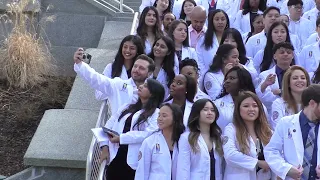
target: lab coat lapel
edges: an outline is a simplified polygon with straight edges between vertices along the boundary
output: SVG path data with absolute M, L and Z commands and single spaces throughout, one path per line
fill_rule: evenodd
M 204 139 L 203 138 L 201 134 L 200 133 L 198 140 L 198 142 L 200 149 L 204 149 L 206 154 L 209 155 L 208 147 L 207 146 Z
M 304 149 L 302 137 L 302 134 L 300 126 L 299 117 L 300 113 L 299 113 L 295 115 L 293 121 L 292 120 L 292 125 L 288 130 L 288 135 L 287 135 L 288 137 L 291 132 L 294 144 L 294 145 L 295 148 L 292 149 L 293 152 L 295 150 L 297 155 L 297 160 L 299 164 L 296 165 L 302 165 L 303 161 L 304 153 Z
M 313 49 L 314 57 L 317 63 L 320 61 L 320 54 L 319 41 L 313 45 Z M 316 63 L 315 65 L 317 65 Z
M 187 100 L 186 101 L 184 113 L 184 117 L 183 120 L 186 127 L 187 127 L 189 117 L 191 110 L 193 104 Z

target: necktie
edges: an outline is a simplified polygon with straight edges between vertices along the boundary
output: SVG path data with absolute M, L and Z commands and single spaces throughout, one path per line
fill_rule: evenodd
M 215 5 L 215 0 L 212 0 L 210 4 L 210 7 L 214 7 Z
M 304 170 L 302 175 L 302 179 L 305 180 L 309 179 L 309 175 L 311 164 L 311 162 L 313 154 L 314 147 L 315 133 L 315 124 L 313 123 L 309 123 L 310 127 L 311 127 L 308 134 L 307 140 L 305 146 L 303 162 L 303 168 Z

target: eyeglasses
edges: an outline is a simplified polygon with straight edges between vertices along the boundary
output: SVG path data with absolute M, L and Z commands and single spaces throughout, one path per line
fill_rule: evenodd
M 297 10 L 303 10 L 303 6 L 293 5 L 290 7 L 293 8 Z

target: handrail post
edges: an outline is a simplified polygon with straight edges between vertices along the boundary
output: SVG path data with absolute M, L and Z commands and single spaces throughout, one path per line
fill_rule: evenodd
M 120 0 L 120 11 L 122 14 L 123 10 L 123 0 Z

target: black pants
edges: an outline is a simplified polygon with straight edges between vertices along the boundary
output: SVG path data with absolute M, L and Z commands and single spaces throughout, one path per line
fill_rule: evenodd
M 107 180 L 134 180 L 135 172 L 127 163 L 127 157 L 128 149 L 128 145 L 120 145 L 116 156 L 107 168 L 106 177 Z

